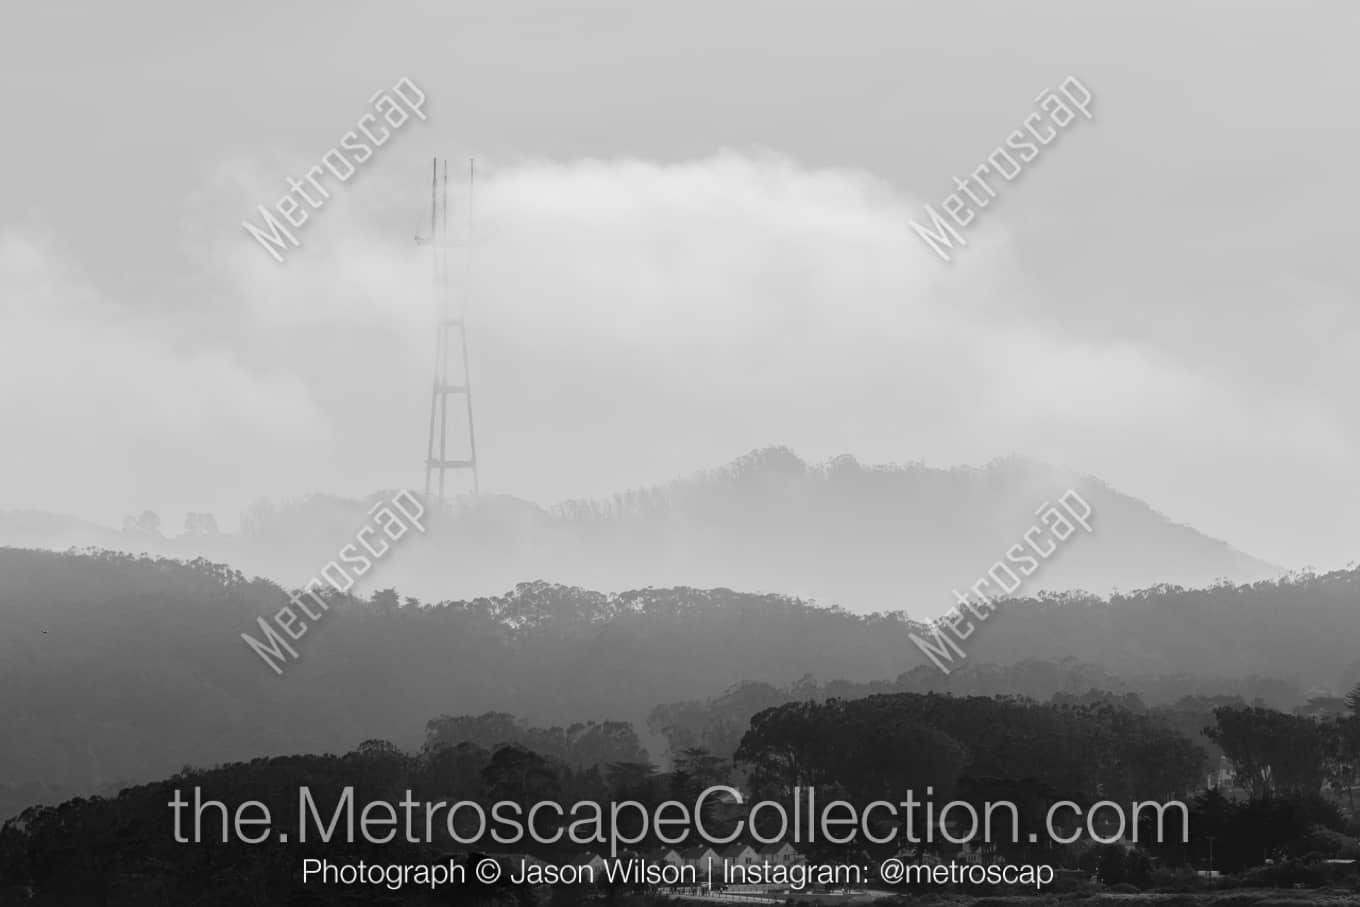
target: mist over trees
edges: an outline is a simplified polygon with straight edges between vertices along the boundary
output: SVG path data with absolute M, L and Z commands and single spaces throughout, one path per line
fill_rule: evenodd
M 646 762 L 649 757 L 630 723 L 622 721 L 582 722 L 566 727 L 539 728 L 530 726 L 503 712 L 490 712 L 477 716 L 440 716 L 427 722 L 423 751 L 431 752 L 467 743 L 490 749 L 503 744 L 520 746 L 573 767 L 589 767 L 612 763 Z
M 1149 709 L 1172 706 L 1189 694 L 1206 700 L 1172 719 L 1183 735 L 1199 736 L 1219 696 L 1290 711 L 1323 694 L 1339 699 L 1354 686 L 1360 634 L 1356 613 L 1357 571 L 1196 590 L 1163 587 L 1102 600 L 1080 594 L 1011 601 L 972 638 L 966 667 L 946 677 L 928 664 L 908 638 L 914 624 L 900 613 L 858 615 L 781 596 L 686 588 L 638 590 L 612 595 L 543 583 L 523 583 L 505 595 L 426 606 L 386 589 L 366 599 L 339 600 L 298 644 L 301 656 L 280 679 L 240 639 L 287 602 L 281 587 L 205 561 L 183 562 L 103 552 L 65 553 L 0 549 L 0 720 L 21 746 L 0 748 L 0 780 L 7 809 L 161 776 L 186 764 L 207 765 L 281 752 L 338 752 L 374 736 L 414 749 L 432 716 L 509 712 L 536 726 L 563 728 L 561 743 L 523 740 L 567 759 L 574 733 L 589 741 L 610 739 L 611 731 L 570 731 L 591 722 L 629 722 L 653 760 L 662 762 L 691 747 L 731 756 L 752 714 L 790 698 L 859 698 L 876 693 L 925 692 L 1082 696 L 1094 689 L 1141 696 Z
M 1096 479 L 1017 457 L 998 459 L 982 467 L 932 468 L 919 464 L 874 466 L 844 455 L 814 465 L 784 447 L 754 450 L 721 467 L 658 485 L 547 507 L 509 496 L 490 494 L 429 505 L 427 534 L 408 539 L 382 560 L 378 581 L 428 601 L 496 596 L 528 578 L 615 592 L 650 586 L 724 587 L 752 591 L 773 591 L 863 612 L 904 611 L 918 619 L 935 618 L 955 602 L 951 590 L 971 585 L 1035 523 L 1035 510 L 1075 488 L 1094 510 L 1094 531 L 1069 541 L 1028 580 L 1027 590 L 1131 590 L 1163 582 L 1202 587 L 1223 578 L 1242 583 L 1278 576 L 1281 571 L 1168 518 Z M 128 517 L 122 532 L 47 514 L 0 511 L 0 545 L 52 548 L 95 546 L 188 559 L 202 557 L 292 585 L 302 585 L 322 568 L 367 520 L 368 507 L 391 494 L 381 491 L 357 501 L 319 494 L 282 502 L 259 502 L 242 515 L 238 532 L 221 532 L 212 514 L 190 512 L 178 534 L 151 511 Z
M 593 802 L 607 816 L 610 801 L 632 800 L 653 811 L 666 799 L 690 802 L 712 784 L 738 784 L 754 799 L 786 799 L 795 786 L 813 789 L 820 803 L 843 797 L 862 806 L 876 799 L 896 802 L 910 790 L 922 801 L 964 800 L 981 814 L 989 804 L 1013 803 L 1016 816 L 991 841 L 996 853 L 1012 861 L 1036 861 L 1086 870 L 1107 884 L 1146 889 L 1208 866 L 1232 872 L 1253 872 L 1256 885 L 1357 884 L 1345 866 L 1320 867 L 1321 858 L 1360 856 L 1359 823 L 1342 815 L 1335 788 L 1323 788 L 1323 751 L 1303 747 L 1304 756 L 1287 756 L 1278 749 L 1281 726 L 1324 740 L 1331 725 L 1350 727 L 1347 741 L 1324 756 L 1345 761 L 1352 776 L 1360 762 L 1360 715 L 1296 719 L 1256 707 L 1219 708 L 1210 736 L 1221 740 L 1250 791 L 1204 790 L 1205 757 L 1192 742 L 1124 698 L 1042 704 L 1020 698 L 898 694 L 850 700 L 799 701 L 760 710 L 745 729 L 733 761 L 696 747 L 682 751 L 667 771 L 646 760 L 622 725 L 540 729 L 505 713 L 435 718 L 416 752 L 373 738 L 343 755 L 279 756 L 203 769 L 187 768 L 164 780 L 123 790 L 115 797 L 74 798 L 58 805 L 30 807 L 0 827 L 0 888 L 22 885 L 41 904 L 242 903 L 267 890 L 275 898 L 302 896 L 296 869 L 302 857 L 414 863 L 503 849 L 469 811 L 411 842 L 400 832 L 388 843 L 341 839 L 248 846 L 207 824 L 202 844 L 177 844 L 167 832 L 167 806 L 179 790 L 235 806 L 249 800 L 263 802 L 275 819 L 297 815 L 298 790 L 305 785 L 325 816 L 349 786 L 358 804 L 413 802 L 468 800 L 483 804 L 556 802 L 566 815 L 576 803 Z M 1045 823 L 1052 805 L 1064 800 L 1089 808 L 1101 800 L 1125 803 L 1186 797 L 1189 835 L 1182 839 L 1179 818 L 1161 835 L 1146 814 L 1135 847 L 1102 844 L 1070 822 Z M 871 852 L 951 859 L 959 846 L 928 832 L 928 814 L 918 810 L 857 830 L 849 840 L 808 843 L 804 849 L 816 861 L 863 860 Z M 746 820 L 770 836 L 772 815 L 755 816 L 736 804 L 714 803 L 703 819 L 711 834 L 725 837 Z M 537 903 L 533 891 L 505 888 L 497 892 L 453 885 L 431 903 L 477 903 L 507 895 L 522 903 Z M 1249 774 L 1262 756 L 1294 759 L 1274 785 L 1258 789 Z M 630 816 L 604 831 L 638 838 L 640 848 L 660 843 Z M 526 842 L 518 850 L 566 860 L 570 845 Z M 572 819 L 549 812 L 538 832 L 546 839 Z M 524 742 L 575 754 L 576 764 Z M 393 903 L 427 902 L 409 891 Z M 585 746 L 602 735 L 609 745 Z

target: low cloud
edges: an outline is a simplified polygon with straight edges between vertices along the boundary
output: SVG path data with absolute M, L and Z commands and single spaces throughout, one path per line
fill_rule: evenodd
M 1304 381 L 1253 385 L 1241 359 L 1158 342 L 1129 324 L 1049 318 L 1075 301 L 1048 298 L 1026 280 L 1001 211 L 981 217 L 952 264 L 941 263 L 909 227 L 922 204 L 863 172 L 808 169 L 777 155 L 724 153 L 677 165 L 628 160 L 522 163 L 489 169 L 478 185 L 479 246 L 472 275 L 456 267 L 455 292 L 468 292 L 473 376 L 484 487 L 543 501 L 602 493 L 716 464 L 753 447 L 784 443 L 813 459 L 850 451 L 864 461 L 979 462 L 1017 451 L 1094 472 L 1173 515 L 1267 557 L 1287 558 L 1249 543 L 1281 537 L 1267 516 L 1242 526 L 1229 501 L 1266 474 L 1309 473 L 1313 488 L 1339 480 L 1356 453 L 1355 423 L 1336 384 L 1311 392 Z M 380 160 L 312 217 L 284 265 L 277 264 L 235 223 L 286 187 L 239 160 L 212 182 L 188 227 L 212 252 L 196 266 L 213 277 L 211 309 L 199 315 L 141 310 L 131 301 L 105 299 L 47 244 L 9 234 L 0 247 L 0 345 L 7 443 L 0 457 L 4 503 L 97 515 L 144 506 L 225 510 L 226 523 L 254 497 L 324 490 L 350 494 L 421 482 L 433 349 L 429 265 L 412 240 L 428 199 Z M 1316 361 L 1330 381 L 1354 374 L 1354 366 L 1330 355 Z M 1206 344 L 1211 326 L 1190 322 L 1180 334 Z

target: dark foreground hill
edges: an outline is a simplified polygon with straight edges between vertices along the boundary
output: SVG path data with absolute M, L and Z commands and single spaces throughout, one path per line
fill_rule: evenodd
M 947 905 L 1088 903 L 1073 896 L 1112 890 L 1099 904 L 1202 904 L 1178 895 L 1139 897 L 1138 892 L 1223 889 L 1218 907 L 1277 907 L 1310 903 L 1353 903 L 1360 886 L 1358 826 L 1319 791 L 1327 764 L 1355 778 L 1360 715 L 1325 724 L 1253 709 L 1222 709 L 1207 719 L 1232 739 L 1233 764 L 1246 767 L 1263 748 L 1278 753 L 1284 727 L 1289 745 L 1313 755 L 1272 765 L 1288 770 L 1255 775 L 1264 785 L 1241 803 L 1202 788 L 1209 762 L 1203 749 L 1160 718 L 1107 703 L 1038 703 L 1011 698 L 900 694 L 791 703 L 761 711 L 745 723 L 732 760 L 691 749 L 665 773 L 638 761 L 637 743 L 617 727 L 581 736 L 565 752 L 551 732 L 519 737 L 509 716 L 437 720 L 420 751 L 405 751 L 387 741 L 367 740 L 345 755 L 291 755 L 179 772 L 164 781 L 31 809 L 0 826 L 0 905 L 317 904 L 677 904 L 674 898 L 639 901 L 584 878 L 549 892 L 506 875 L 489 891 L 472 876 L 458 880 L 305 878 L 299 872 L 303 860 L 407 866 L 478 861 L 486 851 L 526 853 L 560 866 L 586 846 L 600 855 L 661 844 L 655 826 L 637 817 L 667 809 L 667 843 L 685 835 L 694 843 L 786 835 L 790 820 L 735 804 L 713 805 L 698 819 L 676 818 L 675 808 L 694 803 L 713 785 L 738 784 L 752 801 L 788 802 L 796 790 L 817 789 L 819 805 L 837 797 L 836 818 L 852 810 L 866 819 L 832 838 L 823 825 L 798 818 L 797 848 L 812 864 L 865 865 L 864 885 L 883 890 L 869 867 L 903 845 L 880 836 L 896 828 L 911 835 L 913 855 L 952 861 L 958 845 L 929 831 L 935 820 L 922 810 L 893 810 L 903 795 L 931 805 L 959 799 L 1001 817 L 987 832 L 956 825 L 955 834 L 986 834 L 998 857 L 1010 865 L 1055 867 L 1041 898 L 1022 876 L 1013 888 L 976 878 L 951 886 L 907 881 L 889 905 L 920 904 L 922 895 L 951 892 Z M 248 824 L 228 831 L 212 801 L 232 810 L 249 801 Z M 1101 845 L 1080 833 L 1081 825 L 1111 841 L 1125 830 L 1141 846 Z M 1270 900 L 1242 894 L 1245 885 L 1288 888 L 1290 897 Z M 1129 804 L 1171 799 L 1165 817 Z M 1229 876 L 1211 884 L 1194 870 L 1209 863 Z M 1313 899 L 1304 888 L 1334 892 L 1347 900 Z M 826 903 L 815 888 L 792 903 Z M 1111 814 L 1120 803 L 1131 813 L 1128 826 Z M 544 801 L 557 807 L 531 819 Z M 199 799 L 208 819 L 194 821 Z
M 644 589 L 614 596 L 542 583 L 522 584 L 503 596 L 419 607 L 385 591 L 366 601 L 337 602 L 296 644 L 300 655 L 278 677 L 240 638 L 287 603 L 283 589 L 216 564 L 148 559 L 113 553 L 58 553 L 0 548 L 0 782 L 14 787 L 42 783 L 89 790 L 116 781 L 159 777 L 187 763 L 203 765 L 282 752 L 337 752 L 374 737 L 413 745 L 431 716 L 500 710 L 543 725 L 591 719 L 631 720 L 640 727 L 656 705 L 713 697 L 746 679 L 788 686 L 804 676 L 866 684 L 920 671 L 907 689 L 947 688 L 992 693 L 977 678 L 1027 677 L 1027 672 L 943 678 L 909 640 L 915 626 L 901 614 L 857 615 L 780 596 L 697 589 Z M 1360 570 L 1204 590 L 1158 589 L 1118 598 L 1052 597 L 1010 603 L 970 639 L 969 664 L 1014 663 L 1033 657 L 1091 663 L 1100 671 L 1071 672 L 1083 693 L 1101 671 L 1117 674 L 1291 678 L 1294 689 L 1342 690 L 1360 679 Z M 1041 693 L 1056 685 L 1046 680 L 1020 692 Z M 1168 685 L 1190 692 L 1189 682 L 1174 677 Z

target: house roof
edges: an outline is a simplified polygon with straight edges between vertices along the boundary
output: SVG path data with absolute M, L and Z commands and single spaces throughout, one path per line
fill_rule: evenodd
M 679 853 L 684 859 L 696 859 L 710 853 L 715 853 L 711 847 L 704 845 L 698 845 L 687 848 Z
M 661 847 L 645 851 L 643 855 L 646 859 L 654 861 L 662 861 L 674 855 L 680 855 L 680 852 L 671 847 Z
M 732 858 L 740 855 L 751 849 L 749 845 L 741 842 L 735 842 L 719 850 L 719 854 L 726 858 Z
M 541 865 L 542 861 L 531 855 L 523 853 L 503 853 L 485 853 L 485 857 L 496 861 L 503 871 L 513 872 L 520 871 L 526 866 Z
M 791 850 L 797 853 L 796 848 L 786 842 L 776 842 L 763 845 L 757 848 L 757 852 L 762 855 L 772 855 Z

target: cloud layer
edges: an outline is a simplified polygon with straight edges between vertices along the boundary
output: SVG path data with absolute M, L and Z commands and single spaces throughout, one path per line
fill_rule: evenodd
M 809 169 L 779 155 L 726 153 L 674 165 L 624 159 L 521 163 L 488 169 L 477 190 L 479 247 L 470 276 L 458 261 L 455 292 L 468 300 L 483 485 L 541 501 L 606 492 L 719 463 L 753 447 L 785 443 L 812 459 L 849 451 L 865 461 L 979 462 L 1016 451 L 1096 473 L 1172 515 L 1262 556 L 1292 563 L 1344 560 L 1345 545 L 1318 502 L 1327 491 L 1356 503 L 1345 479 L 1356 460 L 1356 417 L 1345 390 L 1356 379 L 1357 323 L 1318 290 L 1296 316 L 1316 326 L 1334 320 L 1326 347 L 1309 351 L 1280 342 L 1235 341 L 1215 311 L 1181 313 L 1179 331 L 1162 336 L 1139 329 L 1140 314 L 1111 307 L 1118 286 L 1088 288 L 1098 318 L 1072 317 L 1082 300 L 1031 284 L 1001 212 L 980 218 L 953 264 L 941 263 L 909 227 L 923 203 L 862 172 Z M 278 266 L 236 223 L 280 192 L 279 164 L 239 160 L 220 169 L 185 214 L 184 236 L 209 252 L 195 260 L 201 294 L 179 307 L 150 307 L 91 287 L 53 238 L 11 231 L 0 238 L 0 413 L 7 441 L 0 450 L 0 504 L 73 512 L 106 520 L 134 510 L 214 510 L 227 525 L 250 500 L 323 490 L 349 494 L 421 482 L 433 348 L 429 263 L 411 241 L 427 199 L 379 161 L 343 190 L 299 233 L 303 245 Z

